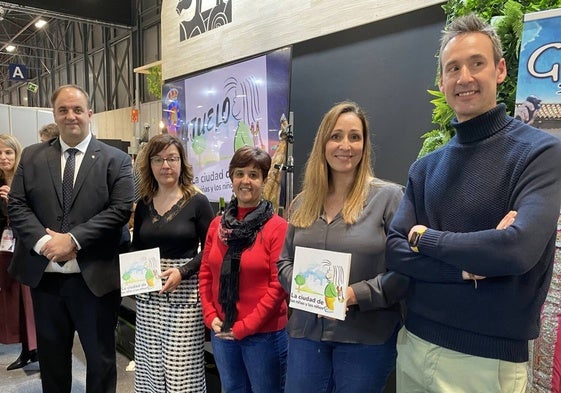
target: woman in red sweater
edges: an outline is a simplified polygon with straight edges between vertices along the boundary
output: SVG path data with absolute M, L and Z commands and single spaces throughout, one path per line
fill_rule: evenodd
M 208 229 L 199 276 L 199 285 L 205 325 L 210 329 L 212 348 L 224 392 L 274 393 L 283 391 L 286 365 L 287 337 L 284 329 L 287 322 L 286 294 L 278 281 L 276 263 L 282 247 L 287 226 L 286 221 L 275 214 L 271 202 L 262 199 L 262 191 L 271 163 L 271 158 L 266 152 L 254 147 L 244 146 L 236 151 L 229 164 L 229 176 L 232 182 L 234 196 L 223 214 L 212 221 Z

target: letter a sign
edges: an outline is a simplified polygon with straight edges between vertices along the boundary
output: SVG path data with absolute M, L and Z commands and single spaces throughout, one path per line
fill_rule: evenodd
M 9 64 L 9 79 L 12 80 L 26 81 L 27 79 L 27 70 L 25 65 L 19 64 Z

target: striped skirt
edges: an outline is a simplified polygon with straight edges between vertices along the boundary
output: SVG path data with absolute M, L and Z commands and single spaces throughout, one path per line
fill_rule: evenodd
M 187 280 L 183 280 L 174 292 L 160 295 L 156 292 L 137 295 L 136 300 L 135 367 L 135 393 L 162 393 L 166 392 L 197 393 L 206 393 L 204 354 L 204 326 L 198 290 L 198 278 L 196 274 Z M 161 259 L 162 272 L 171 267 L 177 267 L 183 265 L 188 260 L 175 260 Z

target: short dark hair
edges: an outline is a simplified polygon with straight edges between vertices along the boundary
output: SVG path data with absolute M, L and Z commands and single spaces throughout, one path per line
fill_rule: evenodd
M 90 110 L 91 108 L 91 104 L 89 94 L 81 87 L 77 85 L 73 84 L 69 84 L 58 87 L 52 94 L 51 97 L 51 104 L 54 109 L 54 104 L 60 93 L 63 89 L 70 88 L 75 89 L 79 91 L 85 96 L 87 103 L 87 109 Z
M 245 145 L 239 148 L 234 154 L 230 162 L 228 172 L 231 180 L 232 179 L 235 168 L 244 168 L 251 165 L 260 169 L 263 180 L 267 177 L 271 164 L 271 158 L 269 154 L 259 148 Z
M 454 38 L 460 35 L 470 33 L 481 33 L 487 35 L 491 41 L 493 48 L 493 53 L 495 64 L 498 64 L 503 56 L 502 43 L 494 27 L 484 21 L 484 20 L 474 13 L 469 14 L 455 19 L 442 31 L 441 44 L 439 52 L 439 67 L 442 68 L 442 53 L 450 41 Z
M 59 136 L 60 133 L 58 127 L 56 123 L 49 123 L 51 124 L 44 125 L 39 131 L 39 135 L 47 137 L 47 139 L 51 139 L 55 137 Z

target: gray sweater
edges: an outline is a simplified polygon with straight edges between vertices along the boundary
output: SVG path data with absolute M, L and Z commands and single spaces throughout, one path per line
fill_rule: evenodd
M 356 223 L 352 225 L 345 224 L 340 213 L 328 224 L 324 216 L 319 217 L 309 228 L 299 228 L 289 225 L 280 259 L 277 265 L 279 272 L 278 276 L 282 286 L 289 293 L 291 288 L 294 254 L 296 246 L 315 248 L 352 254 L 349 283 L 357 297 L 358 305 L 350 306 L 344 321 L 319 318 L 314 313 L 293 309 L 287 328 L 290 337 L 347 343 L 382 344 L 395 332 L 401 321 L 401 312 L 399 300 L 404 296 L 408 280 L 404 277 L 396 274 L 386 275 L 385 252 L 386 235 L 393 216 L 403 195 L 401 186 L 374 179 L 362 213 Z

